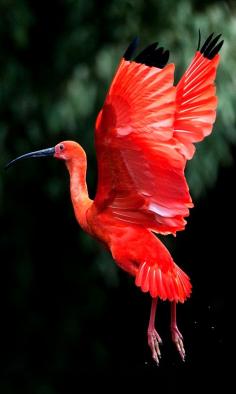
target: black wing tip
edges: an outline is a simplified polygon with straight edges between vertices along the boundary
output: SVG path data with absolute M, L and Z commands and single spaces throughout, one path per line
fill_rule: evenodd
M 198 38 L 198 42 L 197 51 L 201 50 L 200 49 L 201 41 L 201 32 L 199 28 L 198 32 L 199 36 Z
M 224 40 L 219 41 L 221 34 L 220 34 L 215 37 L 214 38 L 214 33 L 211 33 L 206 40 L 202 46 L 200 50 L 200 53 L 205 57 L 211 61 L 220 50 L 223 45 L 224 41 Z M 198 50 L 199 50 L 201 43 L 200 45 L 201 38 L 200 29 L 199 31 L 199 37 Z
M 167 63 L 169 59 L 169 51 L 164 49 L 163 47 L 158 47 L 158 43 L 156 42 L 147 47 L 135 58 L 135 62 L 144 64 L 151 67 L 162 68 L 160 69 L 164 68 Z
M 133 60 L 137 63 L 145 64 L 146 65 L 152 67 L 163 68 L 167 64 L 169 57 L 169 51 L 164 49 L 163 47 L 158 47 L 158 42 L 154 42 L 141 51 Z M 128 47 L 123 56 L 125 60 L 131 61 L 137 47 L 139 43 L 139 38 L 135 37 Z
M 139 38 L 137 35 L 132 41 L 126 50 L 123 56 L 124 59 L 128 61 L 131 60 L 139 44 Z

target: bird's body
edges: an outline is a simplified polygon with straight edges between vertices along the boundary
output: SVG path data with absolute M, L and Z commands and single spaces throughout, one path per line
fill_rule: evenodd
M 119 267 L 135 277 L 135 283 L 145 292 L 149 292 L 152 298 L 152 305 L 148 330 L 148 341 L 154 360 L 159 364 L 161 339 L 154 327 L 157 298 L 171 301 L 171 331 L 172 337 L 183 360 L 185 356 L 182 336 L 177 327 L 176 318 L 176 303 L 185 301 L 192 291 L 189 277 L 176 265 L 167 249 L 154 233 L 175 235 L 177 231 L 183 230 L 186 223 L 184 218 L 189 215 L 189 210 L 193 205 L 184 173 L 187 161 L 192 158 L 195 150 L 194 143 L 200 141 L 211 133 L 216 114 L 217 100 L 214 83 L 219 59 L 219 51 L 224 41 L 218 42 L 219 36 L 213 38 L 212 34 L 196 53 L 190 65 L 178 84 L 174 87 L 174 64 L 167 64 L 169 53 L 161 48 L 156 48 L 157 42 L 144 49 L 134 60 L 131 59 L 138 41 L 133 41 L 125 53 L 108 92 L 104 105 L 97 118 L 95 130 L 95 142 L 98 164 L 98 182 L 97 191 L 94 201 L 89 198 L 86 183 L 87 162 L 85 153 L 80 145 L 72 141 L 64 141 L 49 149 L 34 152 L 21 156 L 13 161 L 28 157 L 38 157 L 52 155 L 56 158 L 65 160 L 70 176 L 70 189 L 75 215 L 82 229 L 103 243 L 110 252 Z
M 118 265 L 120 267 L 136 278 L 136 284 L 141 287 L 144 292 L 149 291 L 153 297 L 159 297 L 164 300 L 177 301 L 183 302 L 190 293 L 191 287 L 188 277 L 177 267 L 167 249 L 161 242 L 152 232 L 152 231 L 141 225 L 120 220 L 112 214 L 110 209 L 105 208 L 101 210 L 96 206 L 96 203 L 89 198 L 86 183 L 86 154 L 78 144 L 72 141 L 66 141 L 61 143 L 64 148 L 74 152 L 67 164 L 70 175 L 70 192 L 76 218 L 83 230 L 104 244 L 105 247 L 111 252 L 112 256 Z M 56 148 L 55 156 L 61 155 L 60 150 Z

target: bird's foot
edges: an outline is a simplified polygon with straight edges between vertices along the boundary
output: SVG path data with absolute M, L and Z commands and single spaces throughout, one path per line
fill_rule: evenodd
M 147 335 L 148 337 L 148 344 L 150 348 L 152 353 L 152 357 L 158 366 L 159 364 L 159 359 L 161 358 L 161 354 L 159 345 L 163 343 L 162 342 L 161 338 L 155 329 L 155 328 L 151 329 L 148 329 Z
M 171 327 L 171 334 L 172 340 L 176 346 L 179 353 L 181 357 L 182 361 L 185 361 L 185 352 L 183 340 L 183 337 L 181 333 L 176 325 L 172 326 Z

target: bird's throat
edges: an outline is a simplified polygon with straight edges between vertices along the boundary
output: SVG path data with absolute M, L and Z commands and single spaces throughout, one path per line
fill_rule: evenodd
M 88 209 L 92 204 L 93 201 L 89 198 L 87 186 L 86 181 L 86 175 L 87 165 L 86 161 L 82 162 L 78 160 L 73 159 L 66 162 L 67 167 L 70 175 L 70 189 L 72 202 L 76 218 L 80 225 L 85 231 L 89 231 L 88 227 L 86 214 Z

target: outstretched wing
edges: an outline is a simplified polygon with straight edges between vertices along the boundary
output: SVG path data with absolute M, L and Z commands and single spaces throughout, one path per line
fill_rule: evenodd
M 184 228 L 185 222 L 184 217 L 188 215 L 192 203 L 184 173 L 187 156 L 184 151 L 184 144 L 179 136 L 181 132 L 175 127 L 178 120 L 180 125 L 182 120 L 178 116 L 181 100 L 180 94 L 176 103 L 176 89 L 173 85 L 174 64 L 166 65 L 168 58 L 168 52 L 158 47 L 156 42 L 148 47 L 132 61 L 130 60 L 136 43 L 135 40 L 127 50 L 121 62 L 106 98 L 104 105 L 97 118 L 95 139 L 98 163 L 98 186 L 95 201 L 96 208 L 101 211 L 105 209 L 118 219 L 131 223 L 136 223 L 163 234 L 173 233 Z
M 217 99 L 216 95 L 216 91 L 214 83 L 216 75 L 217 67 L 219 63 L 220 57 L 218 53 L 223 44 L 223 40 L 219 42 L 220 34 L 214 38 L 212 33 L 200 49 L 196 53 L 189 67 L 177 85 L 176 100 L 176 112 L 174 124 L 174 136 L 179 144 L 179 148 L 182 153 L 187 159 L 191 159 L 195 151 L 194 143 L 200 141 L 211 133 L 216 116 Z M 199 41 L 198 50 L 200 47 L 200 31 L 199 34 Z
M 155 231 L 162 233 L 174 232 L 184 226 L 183 217 L 187 215 L 191 201 L 184 175 L 184 169 L 185 159 L 174 147 L 172 140 L 175 109 L 176 90 L 173 84 L 174 64 L 166 65 L 168 52 L 164 52 L 163 48 L 156 48 L 156 44 L 152 44 L 141 53 L 134 61 L 130 61 L 130 53 L 133 43 L 132 43 L 121 62 L 108 93 L 104 105 L 97 118 L 95 139 L 98 163 L 98 187 L 95 199 L 95 204 L 99 210 L 107 209 L 117 218 L 128 222 L 140 224 Z

